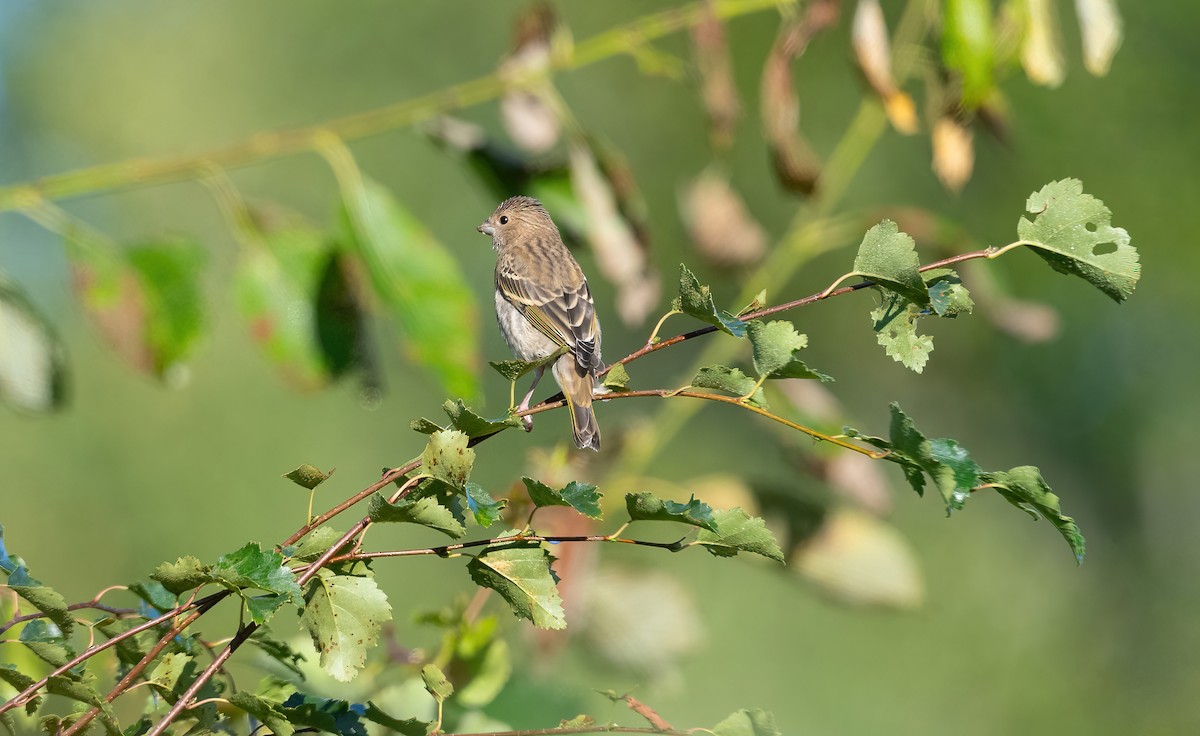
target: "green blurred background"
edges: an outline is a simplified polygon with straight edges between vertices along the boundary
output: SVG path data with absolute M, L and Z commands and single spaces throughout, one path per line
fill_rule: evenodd
M 906 537 L 925 579 L 924 606 L 901 613 L 844 607 L 769 566 L 697 555 L 607 554 L 610 563 L 665 574 L 687 588 L 704 635 L 682 659 L 676 682 L 651 684 L 574 647 L 547 666 L 531 653 L 493 713 L 515 727 L 545 726 L 585 709 L 604 718 L 628 718 L 589 691 L 634 686 L 677 726 L 711 724 L 739 706 L 771 709 L 785 733 L 1166 734 L 1200 730 L 1200 635 L 1194 621 L 1200 560 L 1189 542 L 1200 516 L 1188 455 L 1200 441 L 1194 275 L 1200 259 L 1188 230 L 1200 192 L 1200 87 L 1199 4 L 1161 1 L 1123 4 L 1127 36 L 1108 77 L 1092 78 L 1081 67 L 1071 5 L 1059 2 L 1069 62 L 1067 81 L 1056 91 L 1035 87 L 1018 74 L 1003 83 L 1014 113 L 1009 146 L 978 134 L 975 176 L 958 196 L 946 194 L 929 169 L 929 137 L 886 134 L 851 184 L 845 208 L 924 207 L 955 221 L 984 244 L 1012 241 L 1026 195 L 1051 180 L 1075 176 L 1108 205 L 1140 251 L 1145 274 L 1131 301 L 1119 307 L 1083 282 L 1052 274 L 1032 254 L 1018 253 L 991 266 L 1016 295 L 1042 300 L 1061 312 L 1061 334 L 1050 342 L 1026 346 L 977 317 L 937 326 L 937 349 L 920 377 L 884 357 L 867 325 L 868 294 L 842 298 L 790 316 L 811 338 L 806 360 L 839 378 L 832 388 L 856 426 L 882 433 L 890 400 L 899 400 L 928 434 L 958 438 L 987 468 L 1037 463 L 1088 537 L 1088 560 L 1078 569 L 1053 529 L 986 497 L 947 521 L 938 502 L 913 496 L 892 471 L 896 507 L 890 521 Z M 159 561 L 188 553 L 209 561 L 249 539 L 272 544 L 303 522 L 305 498 L 278 475 L 304 461 L 338 470 L 317 501 L 322 508 L 419 452 L 424 440 L 406 427 L 415 415 L 435 416 L 444 397 L 433 380 L 405 363 L 392 331 L 382 331 L 386 397 L 366 406 L 350 381 L 313 395 L 291 391 L 257 350 L 227 291 L 235 244 L 206 188 L 189 181 L 67 200 L 62 206 L 122 242 L 181 232 L 207 244 L 211 330 L 183 388 L 169 389 L 124 367 L 89 331 L 72 303 L 61 242 L 15 213 L 0 214 L 0 269 L 22 284 L 65 337 L 71 365 L 71 402 L 63 413 L 38 419 L 0 412 L 0 514 L 10 551 L 26 557 L 36 575 L 76 601 L 105 586 L 142 577 Z M 72 168 L 134 157 L 202 151 L 266 129 L 303 125 L 401 100 L 490 72 L 509 49 L 518 2 L 391 3 L 67 1 L 49 4 L 7 0 L 0 12 L 0 183 L 11 184 Z M 555 78 L 577 118 L 627 154 L 649 206 L 654 262 L 669 277 L 678 261 L 696 262 L 678 215 L 677 192 L 708 160 L 706 126 L 693 85 L 640 74 L 630 57 L 619 57 Z M 508 357 L 489 315 L 492 252 L 473 228 L 496 203 L 460 162 L 411 130 L 398 130 L 351 144 L 362 170 L 384 183 L 457 255 L 479 296 L 486 358 Z M 782 234 L 798 204 L 773 182 L 759 131 L 757 92 L 762 61 L 778 27 L 778 14 L 768 10 L 735 20 L 728 29 L 744 111 L 730 165 L 734 184 L 772 237 Z M 787 466 L 761 450 L 762 426 L 708 407 L 654 462 L 654 474 L 678 482 L 704 472 L 752 470 L 786 482 Z M 849 8 L 837 28 L 816 41 L 796 67 L 804 128 L 819 153 L 829 154 L 864 93 L 848 49 Z M 248 198 L 282 203 L 320 222 L 333 221 L 338 191 L 325 163 L 302 154 L 231 173 Z M 438 607 L 471 585 L 458 562 L 420 558 L 379 567 L 397 612 L 397 640 L 427 646 L 434 636 L 407 623 L 412 610 Z M 553 443 L 563 417 L 550 413 L 531 436 L 512 432 L 481 448 L 475 479 L 499 492 L 521 471 L 527 447 Z M 557 3 L 577 40 L 670 4 L 666 2 Z M 649 326 L 626 330 L 610 310 L 611 288 L 594 276 L 609 361 L 639 346 Z M 849 267 L 850 250 L 823 256 L 771 299 L 810 294 Z M 644 360 L 635 373 L 639 386 L 678 385 L 694 351 Z M 612 428 L 658 411 L 655 405 L 616 401 L 600 418 Z M 501 136 L 494 102 L 461 113 Z M 502 410 L 508 386 L 486 375 L 488 411 Z M 720 299 L 732 300 L 742 284 L 709 270 Z M 675 34 L 659 46 L 687 57 L 687 34 Z M 528 632 L 502 614 L 516 641 Z

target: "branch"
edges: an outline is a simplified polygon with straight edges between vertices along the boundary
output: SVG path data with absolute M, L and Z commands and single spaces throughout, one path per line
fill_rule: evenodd
M 666 736 L 695 736 L 696 730 L 662 730 L 646 727 L 627 727 L 597 724 L 593 726 L 561 728 L 553 728 L 522 730 L 487 732 L 482 733 L 442 734 L 440 736 L 546 736 L 578 734 L 611 733 L 662 734 Z
M 664 543 L 618 537 L 608 535 L 552 536 L 527 534 L 525 535 L 500 537 L 426 548 L 372 552 L 358 552 L 339 555 L 329 561 L 334 562 L 398 557 L 435 555 L 443 557 L 462 549 L 518 542 L 545 542 L 552 543 L 597 542 L 623 543 L 678 551 L 684 548 L 683 539 L 670 543 Z
M 100 610 L 118 618 L 124 618 L 139 615 L 139 611 L 135 609 L 117 608 L 101 604 L 93 600 L 69 605 L 66 609 L 70 611 L 88 609 Z M 0 636 L 17 624 L 43 617 L 47 614 L 39 611 L 28 614 L 15 616 L 0 627 Z
M 311 126 L 257 133 L 240 142 L 194 155 L 135 159 L 79 169 L 0 189 L 0 211 L 26 209 L 45 199 L 58 199 L 101 191 L 122 189 L 141 184 L 161 183 L 206 177 L 215 167 L 234 168 L 310 151 L 321 136 L 333 135 L 347 142 L 429 120 L 439 115 L 493 100 L 510 88 L 523 86 L 549 72 L 576 70 L 622 54 L 633 53 L 648 42 L 702 22 L 711 11 L 721 18 L 738 17 L 778 5 L 778 0 L 720 0 L 713 4 L 701 2 L 648 15 L 575 44 L 567 53 L 550 58 L 548 71 L 530 71 L 520 75 L 500 70 L 478 78 L 380 108 L 335 119 Z

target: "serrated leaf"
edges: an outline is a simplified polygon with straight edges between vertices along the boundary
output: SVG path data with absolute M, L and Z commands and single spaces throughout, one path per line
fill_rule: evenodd
M 11 664 L 0 664 L 0 678 L 19 692 L 24 690 L 36 682 L 33 678 L 18 670 L 16 666 Z M 40 706 L 42 699 L 40 695 L 36 695 L 25 704 L 25 711 L 28 716 L 34 714 Z
M 781 732 L 775 724 L 774 716 L 770 713 L 759 709 L 742 709 L 734 713 L 713 727 L 712 732 L 716 736 L 781 736 Z
M 409 425 L 411 430 L 424 434 L 432 434 L 435 432 L 441 431 L 443 427 L 426 418 L 422 417 L 417 419 L 412 420 Z
M 433 432 L 422 456 L 421 473 L 431 476 L 460 490 L 464 489 L 475 459 L 475 451 L 468 447 L 468 437 L 465 433 L 455 430 Z
M 310 490 L 314 489 L 330 477 L 334 471 L 325 472 L 312 465 L 306 463 L 287 473 L 283 476 L 304 488 Z
M 743 373 L 740 369 L 719 365 L 701 367 L 690 383 L 691 387 L 709 389 L 718 391 L 734 396 L 741 397 L 752 391 L 754 392 L 747 401 L 751 404 L 766 409 L 767 403 L 761 387 L 755 389 L 757 381 Z
M 624 364 L 616 363 L 611 366 L 603 378 L 602 385 L 609 389 L 617 391 L 624 391 L 628 389 L 630 377 Z
M 714 531 L 718 528 L 713 516 L 713 509 L 705 503 L 693 497 L 685 504 L 660 498 L 648 492 L 626 494 L 626 507 L 632 521 L 655 520 L 682 523 Z
M 244 692 L 233 693 L 228 699 L 231 704 L 241 709 L 259 721 L 276 736 L 291 736 L 295 733 L 295 729 L 281 708 L 281 704 Z
M 594 485 L 571 480 L 563 489 L 554 490 L 537 480 L 527 477 L 522 478 L 530 497 L 536 507 L 557 506 L 564 506 L 572 508 L 588 517 L 595 519 L 603 518 L 600 503 L 602 495 Z
M 938 317 L 953 318 L 961 314 L 968 314 L 973 311 L 974 303 L 969 294 L 968 290 L 962 285 L 961 280 L 956 272 L 947 268 L 940 268 L 921 273 L 928 290 L 931 306 Z
M 911 301 L 923 306 L 929 304 L 929 294 L 919 271 L 920 262 L 915 250 L 915 242 L 908 234 L 899 231 L 897 224 L 890 220 L 884 220 L 866 232 L 859 247 L 854 264 L 854 273 L 872 281 L 888 290 L 901 294 Z
M 366 177 L 348 176 L 343 179 L 345 227 L 347 238 L 353 249 L 361 255 L 376 292 L 398 321 L 404 342 L 415 359 L 432 370 L 449 394 L 470 397 L 479 395 L 478 366 L 479 325 L 475 299 L 456 261 L 421 222 L 399 203 L 385 187 Z
M 502 541 L 488 546 L 467 564 L 468 571 L 477 585 L 494 590 L 508 602 L 515 615 L 530 620 L 538 627 L 548 629 L 563 629 L 566 625 L 562 602 L 556 587 L 556 581 L 550 568 L 551 556 L 539 543 L 516 540 Z M 515 530 L 504 536 L 516 535 Z
M 1064 516 L 1061 512 L 1060 501 L 1043 478 L 1039 469 L 1034 466 L 1020 466 L 1007 471 L 982 472 L 980 478 L 984 484 L 991 484 L 1010 503 L 1032 514 L 1035 518 L 1039 516 L 1047 520 L 1056 527 L 1070 546 L 1077 562 L 1081 564 L 1085 554 L 1085 540 L 1079 528 L 1072 517 Z
M 494 500 L 487 491 L 477 484 L 468 482 L 465 487 L 465 493 L 469 508 L 477 524 L 482 527 L 486 528 L 499 519 L 503 510 L 507 505 L 507 499 Z
M 696 277 L 684 264 L 680 264 L 679 295 L 673 300 L 672 308 L 706 323 L 717 327 L 728 334 L 738 337 L 746 337 L 746 325 L 735 317 L 724 311 L 716 308 L 709 286 L 700 284 Z
M 304 655 L 293 650 L 289 644 L 272 636 L 263 629 L 259 627 L 247 641 L 256 647 L 267 656 L 286 669 L 299 680 L 304 680 L 303 670 L 299 667 L 299 663 L 307 659 Z
M 747 322 L 747 333 L 751 343 L 755 371 L 761 376 L 768 376 L 785 367 L 792 361 L 794 353 L 807 346 L 807 336 L 797 332 L 790 321 L 778 320 L 767 323 L 757 320 Z
M 89 683 L 61 675 L 48 677 L 47 692 L 64 697 L 98 708 L 101 712 L 100 719 L 109 733 L 121 734 L 120 729 L 116 725 L 116 719 L 110 703 L 93 687 Z
M 413 523 L 441 532 L 453 538 L 459 538 L 466 534 L 466 529 L 453 515 L 450 510 L 440 504 L 432 496 L 415 500 L 403 499 L 392 505 L 381 495 L 377 493 L 371 497 L 369 507 L 369 517 L 373 522 L 392 523 Z
M 74 629 L 75 622 L 64 597 L 54 589 L 44 585 L 38 580 L 30 576 L 23 565 L 18 567 L 9 575 L 7 586 L 41 612 L 61 630 L 63 636 L 69 637 Z
M 969 110 L 977 108 L 990 94 L 994 85 L 994 63 L 993 54 L 994 42 L 991 17 L 992 10 L 990 0 L 945 0 L 943 4 L 942 25 L 942 59 L 946 67 L 957 72 L 961 81 L 961 100 L 963 107 Z
M 315 560 L 341 538 L 342 532 L 327 526 L 322 526 L 314 529 L 302 538 L 296 547 L 288 551 L 291 559 L 303 562 L 311 562 Z
M 28 648 L 36 656 L 54 667 L 60 667 L 75 656 L 74 651 L 58 626 L 48 620 L 39 618 L 26 622 L 17 639 Z
M 161 563 L 149 577 L 160 583 L 176 596 L 199 586 L 213 581 L 208 567 L 192 556 L 179 557 L 174 563 Z
M 1066 179 L 1050 183 L 1030 196 L 1026 205 L 1027 212 L 1035 216 L 1033 220 L 1022 217 L 1018 225 L 1018 236 L 1057 271 L 1083 278 L 1116 301 L 1121 302 L 1131 296 L 1141 275 L 1138 251 L 1131 244 L 1129 234 L 1124 229 L 1111 226 L 1111 212 L 1102 201 L 1083 192 L 1082 181 L 1075 179 Z
M 181 653 L 170 653 L 162 656 L 155 664 L 148 674 L 147 681 L 164 696 L 174 693 L 188 667 L 193 661 L 192 657 Z M 187 678 L 189 682 L 195 678 Z
M 521 426 L 521 419 L 511 416 L 496 420 L 486 419 L 475 413 L 460 400 L 453 401 L 447 400 L 443 405 L 443 409 L 450 418 L 452 427 L 472 438 L 493 434 L 509 427 Z
M 174 609 L 178 603 L 176 595 L 168 590 L 159 582 L 151 580 L 135 582 L 129 585 L 129 590 L 143 600 L 147 605 L 158 613 L 162 613 Z
M 740 507 L 726 510 L 719 509 L 712 512 L 713 522 L 713 531 L 701 530 L 695 542 L 716 556 L 729 557 L 735 556 L 739 552 L 746 552 L 760 555 L 780 562 L 784 561 L 781 548 L 761 518 L 749 516 Z
M 288 698 L 279 708 L 291 724 L 341 736 L 368 736 L 366 725 L 360 719 L 367 709 L 360 704 L 351 704 L 344 700 L 319 698 L 297 692 Z
M 17 285 L 0 274 L 0 401 L 21 411 L 36 412 L 48 412 L 58 410 L 65 404 L 67 395 L 67 371 L 65 350 L 56 332 Z
M 888 451 L 882 459 L 901 465 L 909 484 L 919 495 L 923 495 L 925 483 L 924 475 L 928 474 L 938 488 L 947 506 L 947 515 L 962 508 L 972 489 L 980 483 L 981 469 L 970 457 L 967 451 L 952 439 L 928 440 L 895 402 L 890 407 L 891 417 L 890 436 L 888 440 L 863 434 L 852 428 L 845 428 L 846 434 Z
M 299 603 L 301 596 L 301 590 L 292 571 L 283 565 L 283 557 L 280 552 L 273 550 L 265 550 L 257 543 L 251 541 L 238 550 L 221 556 L 211 569 L 210 574 L 215 581 L 233 590 L 248 588 L 254 588 L 283 596 Z
M 432 723 L 413 719 L 398 719 L 391 716 L 378 707 L 374 702 L 368 700 L 363 717 L 403 736 L 426 736 Z
M 491 367 L 510 381 L 515 381 L 532 371 L 551 364 L 564 354 L 570 351 L 570 347 L 563 346 L 541 359 L 533 361 L 525 361 L 516 359 L 488 362 Z
M 877 337 L 877 343 L 884 347 L 886 354 L 917 373 L 921 373 L 934 347 L 932 336 L 917 334 L 917 320 L 925 314 L 925 309 L 900 294 L 886 289 L 881 289 L 882 299 L 880 306 L 873 310 L 870 314 Z
M 351 681 L 365 663 L 366 650 L 375 644 L 381 624 L 391 619 L 391 608 L 384 593 L 371 578 L 335 574 L 323 568 L 308 584 L 301 623 L 307 629 L 320 656 L 320 665 L 334 678 L 344 682 Z
M 454 688 L 445 675 L 434 663 L 424 665 L 421 671 L 421 677 L 427 691 L 440 703 L 449 698 L 454 692 Z
M 291 214 L 282 225 L 256 235 L 246 247 L 241 248 L 233 276 L 237 305 L 249 325 L 251 334 L 267 357 L 278 366 L 289 381 L 300 388 L 318 388 L 326 385 L 335 374 L 333 370 L 336 361 L 326 359 L 318 327 L 319 296 L 332 256 L 330 237 Z

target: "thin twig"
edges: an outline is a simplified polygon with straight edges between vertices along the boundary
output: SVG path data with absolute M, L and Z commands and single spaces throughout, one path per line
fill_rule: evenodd
M 66 607 L 69 611 L 91 609 L 103 611 L 118 618 L 124 618 L 139 615 L 138 609 L 116 608 L 93 601 L 75 603 Z M 43 612 L 39 611 L 14 617 L 7 622 L 0 626 L 0 636 L 14 626 L 21 623 L 46 616 Z
M 605 535 L 559 536 L 531 535 L 500 537 L 452 544 L 435 547 L 415 549 L 349 553 L 332 558 L 331 562 L 413 556 L 425 556 L 429 555 L 444 556 L 462 549 L 493 545 L 503 545 L 513 543 L 543 543 L 602 542 L 622 543 L 666 549 L 676 551 L 682 548 L 682 540 L 670 543 L 665 543 L 616 537 Z

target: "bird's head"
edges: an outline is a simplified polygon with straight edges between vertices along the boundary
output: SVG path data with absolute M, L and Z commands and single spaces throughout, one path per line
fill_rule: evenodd
M 557 235 L 557 231 L 549 214 L 539 201 L 527 196 L 515 196 L 504 201 L 496 209 L 477 229 L 481 233 L 491 236 L 494 249 L 498 251 L 506 246 L 539 231 L 548 229 Z

